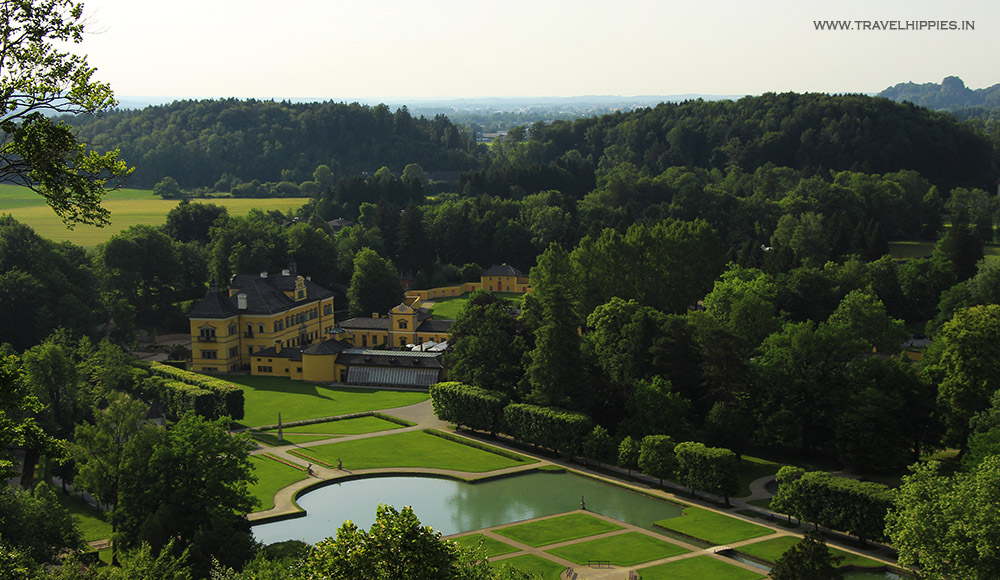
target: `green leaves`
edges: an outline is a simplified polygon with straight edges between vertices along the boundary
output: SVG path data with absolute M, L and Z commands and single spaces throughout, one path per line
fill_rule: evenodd
M 87 64 L 86 57 L 55 49 L 56 45 L 81 42 L 84 29 L 82 18 L 83 5 L 75 0 L 30 0 L 18 2 L 4 2 L 0 10 L 4 13 L 6 24 L 0 31 L 0 128 L 6 135 L 0 146 L 0 179 L 29 187 L 45 198 L 54 211 L 69 226 L 79 223 L 105 225 L 109 223 L 109 212 L 100 205 L 108 179 L 126 177 L 132 171 L 118 157 L 118 150 L 100 154 L 88 150 L 85 143 L 80 143 L 68 125 L 53 122 L 42 113 L 92 114 L 112 109 L 116 104 L 110 86 L 93 80 L 95 70 Z
M 352 580 L 359 578 L 374 580 L 395 580 L 404 578 L 415 580 L 458 580 L 458 567 L 459 553 L 456 545 L 441 539 L 441 534 L 428 526 L 422 526 L 410 506 L 399 510 L 390 505 L 380 504 L 376 512 L 376 520 L 368 531 L 360 529 L 351 521 L 345 522 L 337 532 L 336 538 L 329 538 L 317 544 L 306 561 L 306 577 L 333 580 Z
M 894 506 L 887 518 L 886 533 L 899 551 L 899 564 L 920 569 L 920 577 L 930 580 L 957 578 L 972 580 L 985 580 L 1000 577 L 1000 558 L 995 547 L 1000 541 L 1000 506 L 996 491 L 1000 485 L 1000 456 L 990 456 L 972 471 L 947 477 L 940 474 L 940 464 L 933 462 L 911 466 L 912 474 L 905 477 L 895 499 Z

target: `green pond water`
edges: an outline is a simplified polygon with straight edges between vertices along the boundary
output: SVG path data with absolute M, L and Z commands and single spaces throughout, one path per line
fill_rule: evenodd
M 319 488 L 300 497 L 298 503 L 308 513 L 307 517 L 253 526 L 253 532 L 257 540 L 267 543 L 293 539 L 314 543 L 333 535 L 344 521 L 348 519 L 366 530 L 374 521 L 377 504 L 384 503 L 400 508 L 410 505 L 422 523 L 448 535 L 579 509 L 582 495 L 588 510 L 648 529 L 656 520 L 682 515 L 682 506 L 662 501 L 588 478 L 566 473 L 531 473 L 472 484 L 453 480 L 422 477 L 385 477 L 356 480 Z
M 253 526 L 253 532 L 257 540 L 266 544 L 293 539 L 314 543 L 334 535 L 344 521 L 350 520 L 367 530 L 374 523 L 376 507 L 382 502 L 399 508 L 411 506 L 422 524 L 431 526 L 445 536 L 579 509 L 582 495 L 587 509 L 659 533 L 663 531 L 652 527 L 653 521 L 682 515 L 681 506 L 589 478 L 567 473 L 545 473 L 538 472 L 476 483 L 426 477 L 374 477 L 327 485 L 299 497 L 298 503 L 308 514 L 304 517 Z M 891 573 L 852 571 L 844 574 L 845 580 L 884 580 L 899 578 Z

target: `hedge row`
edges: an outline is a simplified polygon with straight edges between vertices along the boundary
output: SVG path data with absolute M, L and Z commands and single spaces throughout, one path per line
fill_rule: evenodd
M 153 382 L 158 384 L 157 393 L 158 397 L 164 404 L 168 418 L 172 420 L 179 420 L 186 412 L 191 411 L 200 416 L 210 419 L 218 418 L 218 398 L 216 393 L 200 387 L 173 380 L 160 377 L 154 377 Z
M 494 433 L 502 432 L 522 442 L 572 454 L 579 453 L 584 439 L 593 427 L 590 418 L 584 414 L 556 408 L 516 403 L 509 403 L 509 399 L 503 394 L 456 382 L 444 382 L 431 385 L 429 390 L 435 414 L 440 419 L 473 429 Z
M 857 537 L 863 542 L 867 540 L 884 541 L 885 517 L 892 504 L 893 491 L 885 485 L 839 477 L 826 472 L 794 472 L 784 469 L 779 474 L 779 489 L 771 503 L 772 509 L 791 515 L 802 521 L 810 521 L 829 528 L 846 532 Z
M 583 440 L 592 429 L 593 425 L 589 417 L 584 414 L 553 407 L 545 407 L 521 403 L 514 403 L 504 408 L 504 424 L 506 433 L 520 441 L 572 454 L 578 454 L 581 450 Z
M 453 381 L 434 384 L 429 387 L 434 412 L 439 419 L 455 423 L 459 427 L 466 426 L 474 430 L 486 431 L 495 434 L 502 429 L 503 411 L 510 401 L 504 394 Z
M 244 394 L 241 386 L 224 380 L 188 371 L 154 361 L 149 364 L 150 371 L 156 376 L 194 386 L 212 392 L 217 400 L 213 414 L 204 416 L 212 418 L 227 415 L 236 420 L 244 419 Z

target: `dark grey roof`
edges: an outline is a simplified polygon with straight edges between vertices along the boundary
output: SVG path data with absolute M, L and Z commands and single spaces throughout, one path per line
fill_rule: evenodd
M 284 294 L 285 291 L 292 292 L 295 287 L 297 275 L 292 273 L 286 275 L 280 273 L 263 278 L 259 275 L 239 275 L 234 277 L 230 285 L 232 296 L 225 293 L 210 293 L 188 313 L 188 317 L 211 318 L 227 318 L 241 313 L 250 314 L 272 314 L 282 312 L 298 306 L 334 296 L 335 293 L 304 278 L 304 282 L 307 292 L 305 300 L 297 302 Z M 241 292 L 247 294 L 247 308 L 243 310 L 238 309 L 238 296 Z
M 507 264 L 501 265 L 493 265 L 482 272 L 482 276 L 519 276 L 517 277 L 525 276 L 519 270 Z
M 360 349 L 354 348 L 343 352 L 338 358 L 338 363 L 350 366 L 417 368 L 443 369 L 441 359 L 442 352 L 422 352 Z
M 347 220 L 343 218 L 336 218 L 327 222 L 328 225 L 333 229 L 334 233 L 338 232 L 342 229 L 348 227 L 353 226 L 354 222 Z
M 349 342 L 331 339 L 311 345 L 302 352 L 305 354 L 316 355 L 338 354 L 348 349 L 352 348 L 352 346 Z
M 188 312 L 188 317 L 195 318 L 227 318 L 238 314 L 237 304 L 231 300 L 227 294 L 223 292 L 214 292 L 209 294 L 204 298 Z
M 454 322 L 453 320 L 434 320 L 433 319 L 424 321 L 417 327 L 417 332 L 440 332 L 447 333 Z
M 254 357 L 279 358 L 287 359 L 290 361 L 301 361 L 302 357 L 303 349 L 291 347 L 283 347 L 280 353 L 275 352 L 275 347 L 268 347 L 255 352 L 250 356 Z
M 388 330 L 390 325 L 391 320 L 386 317 L 382 318 L 356 317 L 340 322 L 338 325 L 347 330 L 353 329 L 362 330 Z

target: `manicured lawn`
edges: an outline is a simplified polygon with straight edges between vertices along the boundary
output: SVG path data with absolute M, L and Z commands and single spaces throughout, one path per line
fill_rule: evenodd
M 344 435 L 370 433 L 401 428 L 403 425 L 372 416 L 347 419 L 287 427 L 283 428 L 284 433 L 334 434 Z M 276 433 L 278 429 L 270 429 L 268 433 Z
M 735 497 L 744 497 L 751 494 L 750 486 L 749 488 L 750 483 L 762 477 L 775 474 L 783 465 L 774 461 L 743 455 L 739 464 L 739 492 Z
M 894 241 L 889 243 L 889 252 L 893 259 L 909 259 L 926 257 L 931 255 L 935 246 L 935 242 L 931 241 Z
M 304 443 L 318 440 L 334 438 L 338 436 L 332 435 L 310 435 L 294 434 L 284 433 L 283 440 L 279 440 L 276 432 L 254 432 L 251 436 L 260 443 L 271 446 L 280 446 Z
M 640 569 L 639 572 L 643 580 L 756 580 L 765 578 L 764 575 L 742 568 L 708 556 L 700 556 Z
M 479 473 L 536 462 L 536 460 L 525 457 L 520 461 L 451 441 L 420 431 L 413 431 L 357 440 L 335 443 L 291 451 L 296 455 L 311 460 L 318 460 L 329 465 L 336 465 L 339 457 L 343 462 L 344 468 L 348 470 L 395 467 L 418 467 L 456 470 L 473 473 Z
M 452 298 L 438 299 L 428 300 L 435 304 L 429 308 L 433 319 L 448 319 L 452 320 L 456 319 L 464 307 L 468 300 L 469 294 L 465 294 Z M 519 293 L 504 293 L 498 292 L 493 294 L 497 297 L 511 302 L 513 306 L 519 306 L 521 300 L 524 295 Z
M 65 494 L 59 489 L 53 488 L 61 505 L 70 512 L 80 532 L 84 542 L 88 542 L 110 538 L 111 534 L 111 527 L 110 522 L 106 521 L 102 513 L 92 508 L 79 496 Z
M 109 193 L 101 204 L 111 212 L 111 225 L 104 228 L 86 225 L 78 225 L 70 231 L 45 203 L 42 197 L 25 188 L 8 185 L 0 185 L 0 213 L 11 213 L 15 219 L 32 227 L 39 235 L 57 241 L 66 240 L 88 248 L 94 247 L 133 225 L 146 225 L 159 226 L 164 224 L 168 212 L 178 204 L 178 200 L 164 200 L 155 196 L 148 190 L 124 189 Z M 192 200 L 192 203 L 212 203 L 226 207 L 231 216 L 245 216 L 252 208 L 259 208 L 266 212 L 275 209 L 283 212 L 300 207 L 307 202 L 308 198 L 270 198 L 264 199 L 236 198 Z
M 256 511 L 264 511 L 274 507 L 273 498 L 277 491 L 307 477 L 305 472 L 261 455 L 254 455 L 249 458 L 254 468 L 254 473 L 259 480 L 251 486 L 250 490 L 254 497 L 261 501 Z
M 574 513 L 538 521 L 525 523 L 499 529 L 494 533 L 533 547 L 537 547 L 595 535 L 607 532 L 623 529 L 623 527 L 586 514 Z
M 745 545 L 739 548 L 738 551 L 772 563 L 776 561 L 784 552 L 803 539 L 797 536 L 783 536 L 763 541 Z M 841 556 L 845 558 L 840 562 L 841 566 L 851 565 L 860 567 L 875 568 L 882 567 L 883 563 L 832 547 L 828 547 L 834 556 Z
M 686 548 L 637 532 L 628 532 L 614 536 L 582 542 L 545 551 L 580 565 L 587 565 L 589 560 L 605 560 L 616 566 L 630 566 L 687 552 Z
M 696 507 L 687 507 L 682 516 L 656 521 L 655 525 L 701 539 L 716 545 L 720 545 L 753 538 L 775 533 L 772 529 Z
M 342 387 L 328 387 L 282 377 L 265 377 L 241 375 L 226 375 L 224 379 L 244 386 L 245 416 L 240 423 L 244 426 L 256 426 L 277 424 L 279 411 L 283 422 L 287 422 L 399 407 L 418 403 L 430 397 L 426 392 L 415 392 Z
M 541 575 L 543 580 L 561 580 L 561 574 L 564 569 L 564 567 L 556 563 L 533 554 L 526 554 L 521 556 L 517 556 L 499 561 L 494 565 L 509 565 L 519 570 L 530 573 Z
M 464 547 L 471 548 L 475 548 L 481 540 L 489 558 L 519 551 L 518 549 L 494 538 L 488 537 L 483 534 L 472 534 L 453 539 L 452 541 Z

